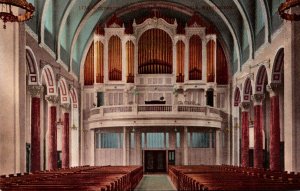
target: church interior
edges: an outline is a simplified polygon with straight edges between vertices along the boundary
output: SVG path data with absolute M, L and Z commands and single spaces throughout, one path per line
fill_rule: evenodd
M 300 122 L 300 90 L 297 85 L 300 80 L 300 0 L 294 0 L 189 0 L 185 1 L 173 0 L 63 0 L 0 0 L 0 105 L 0 190 L 99 190 L 103 191 L 142 190 L 149 187 L 155 190 L 196 190 L 300 190 Z

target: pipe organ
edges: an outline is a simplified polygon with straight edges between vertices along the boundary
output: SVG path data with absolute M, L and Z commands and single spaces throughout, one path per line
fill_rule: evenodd
M 141 164 L 143 150 L 152 149 L 151 143 L 152 137 L 162 137 L 164 147 L 158 149 L 175 150 L 177 163 L 204 164 L 214 163 L 212 159 L 216 158 L 215 140 L 220 140 L 220 134 L 214 135 L 215 130 L 226 126 L 227 115 L 222 112 L 228 110 L 229 100 L 227 81 L 227 62 L 224 52 L 214 31 L 206 28 L 205 22 L 195 16 L 186 25 L 175 18 L 167 19 L 155 9 L 154 17 L 140 18 L 141 22 L 133 20 L 124 23 L 114 14 L 108 22 L 96 28 L 93 38 L 93 42 L 87 52 L 84 65 L 84 86 L 81 93 L 82 105 L 82 116 L 84 128 L 88 130 L 84 138 L 89 146 L 89 152 L 94 155 L 93 159 L 95 165 L 112 165 L 102 160 L 102 155 L 108 155 L 115 161 L 113 165 L 118 165 L 126 163 L 133 165 Z M 124 147 L 112 145 L 100 145 L 105 134 L 110 134 L 109 139 L 122 143 Z M 190 147 L 183 147 L 182 137 L 189 137 Z M 194 154 L 189 156 L 185 154 L 184 149 L 190 149 Z M 134 148 L 126 149 L 126 145 L 130 144 L 133 139 Z M 209 160 L 205 161 L 201 159 L 200 155 L 206 155 Z
M 154 74 L 167 74 L 172 75 L 173 81 L 177 83 L 204 83 L 209 82 L 219 84 L 228 84 L 228 63 L 223 49 L 215 34 L 211 31 L 205 34 L 209 30 L 201 25 L 204 23 L 197 24 L 197 19 L 193 16 L 194 21 L 192 21 L 185 28 L 183 34 L 178 32 L 178 28 L 183 26 L 177 24 L 175 19 L 165 21 L 163 18 L 149 18 L 138 24 L 134 20 L 132 25 L 130 26 L 132 30 L 126 30 L 119 20 L 117 24 L 112 21 L 105 28 L 97 27 L 95 33 L 94 42 L 91 46 L 85 58 L 84 71 L 84 85 L 91 85 L 98 83 L 107 83 L 111 81 L 120 81 L 123 83 L 136 83 L 136 80 L 139 75 Z

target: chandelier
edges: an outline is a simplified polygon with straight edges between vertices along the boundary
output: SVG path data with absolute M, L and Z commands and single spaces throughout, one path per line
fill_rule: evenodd
M 4 23 L 3 28 L 6 29 L 6 22 L 22 22 L 31 19 L 33 15 L 35 8 L 31 3 L 29 3 L 25 0 L 0 0 L 0 18 L 3 22 Z
M 293 21 L 299 21 L 300 19 L 300 14 L 289 14 L 288 11 L 289 10 L 293 7 L 299 6 L 300 4 L 300 0 L 287 0 L 279 6 L 278 10 L 281 17 L 286 20 Z

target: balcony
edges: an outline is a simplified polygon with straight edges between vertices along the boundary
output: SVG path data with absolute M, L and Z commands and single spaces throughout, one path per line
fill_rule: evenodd
M 103 106 L 91 109 L 89 113 L 85 122 L 91 128 L 111 127 L 128 126 L 184 126 L 203 127 L 207 127 L 220 128 L 221 126 L 222 118 L 221 111 L 215 108 L 207 106 L 191 105 L 146 105 L 129 105 L 107 106 Z

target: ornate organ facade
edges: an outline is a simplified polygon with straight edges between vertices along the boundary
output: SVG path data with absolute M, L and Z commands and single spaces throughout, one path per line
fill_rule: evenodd
M 175 155 L 174 164 L 206 164 L 219 163 L 224 159 L 223 155 L 226 151 L 221 151 L 221 147 L 227 147 L 220 144 L 221 135 L 226 138 L 226 120 L 222 120 L 227 112 L 230 100 L 226 100 L 228 92 L 228 64 L 222 47 L 215 32 L 204 26 L 198 21 L 196 16 L 192 16 L 186 27 L 180 26 L 174 18 L 161 18 L 154 16 L 138 22 L 133 20 L 131 25 L 125 27 L 119 19 L 114 17 L 102 28 L 97 28 L 91 45 L 87 53 L 84 65 L 83 92 L 83 121 L 86 132 L 86 144 L 90 145 L 88 156 L 94 159 L 90 164 L 102 165 L 141 164 L 146 163 L 144 155 L 148 149 L 169 150 L 174 150 Z M 187 149 L 193 150 L 200 155 L 206 153 L 211 160 L 203 161 L 197 157 L 187 153 Z M 112 161 L 103 161 L 100 156 L 104 154 L 112 156 Z M 156 143 L 160 141 L 164 144 L 154 146 L 150 145 L 150 139 Z M 106 140 L 119 140 L 120 144 L 110 143 Z M 116 133 L 109 139 L 105 134 Z M 121 157 L 117 159 L 113 157 L 119 153 Z M 106 146 L 113 145 L 111 149 Z

